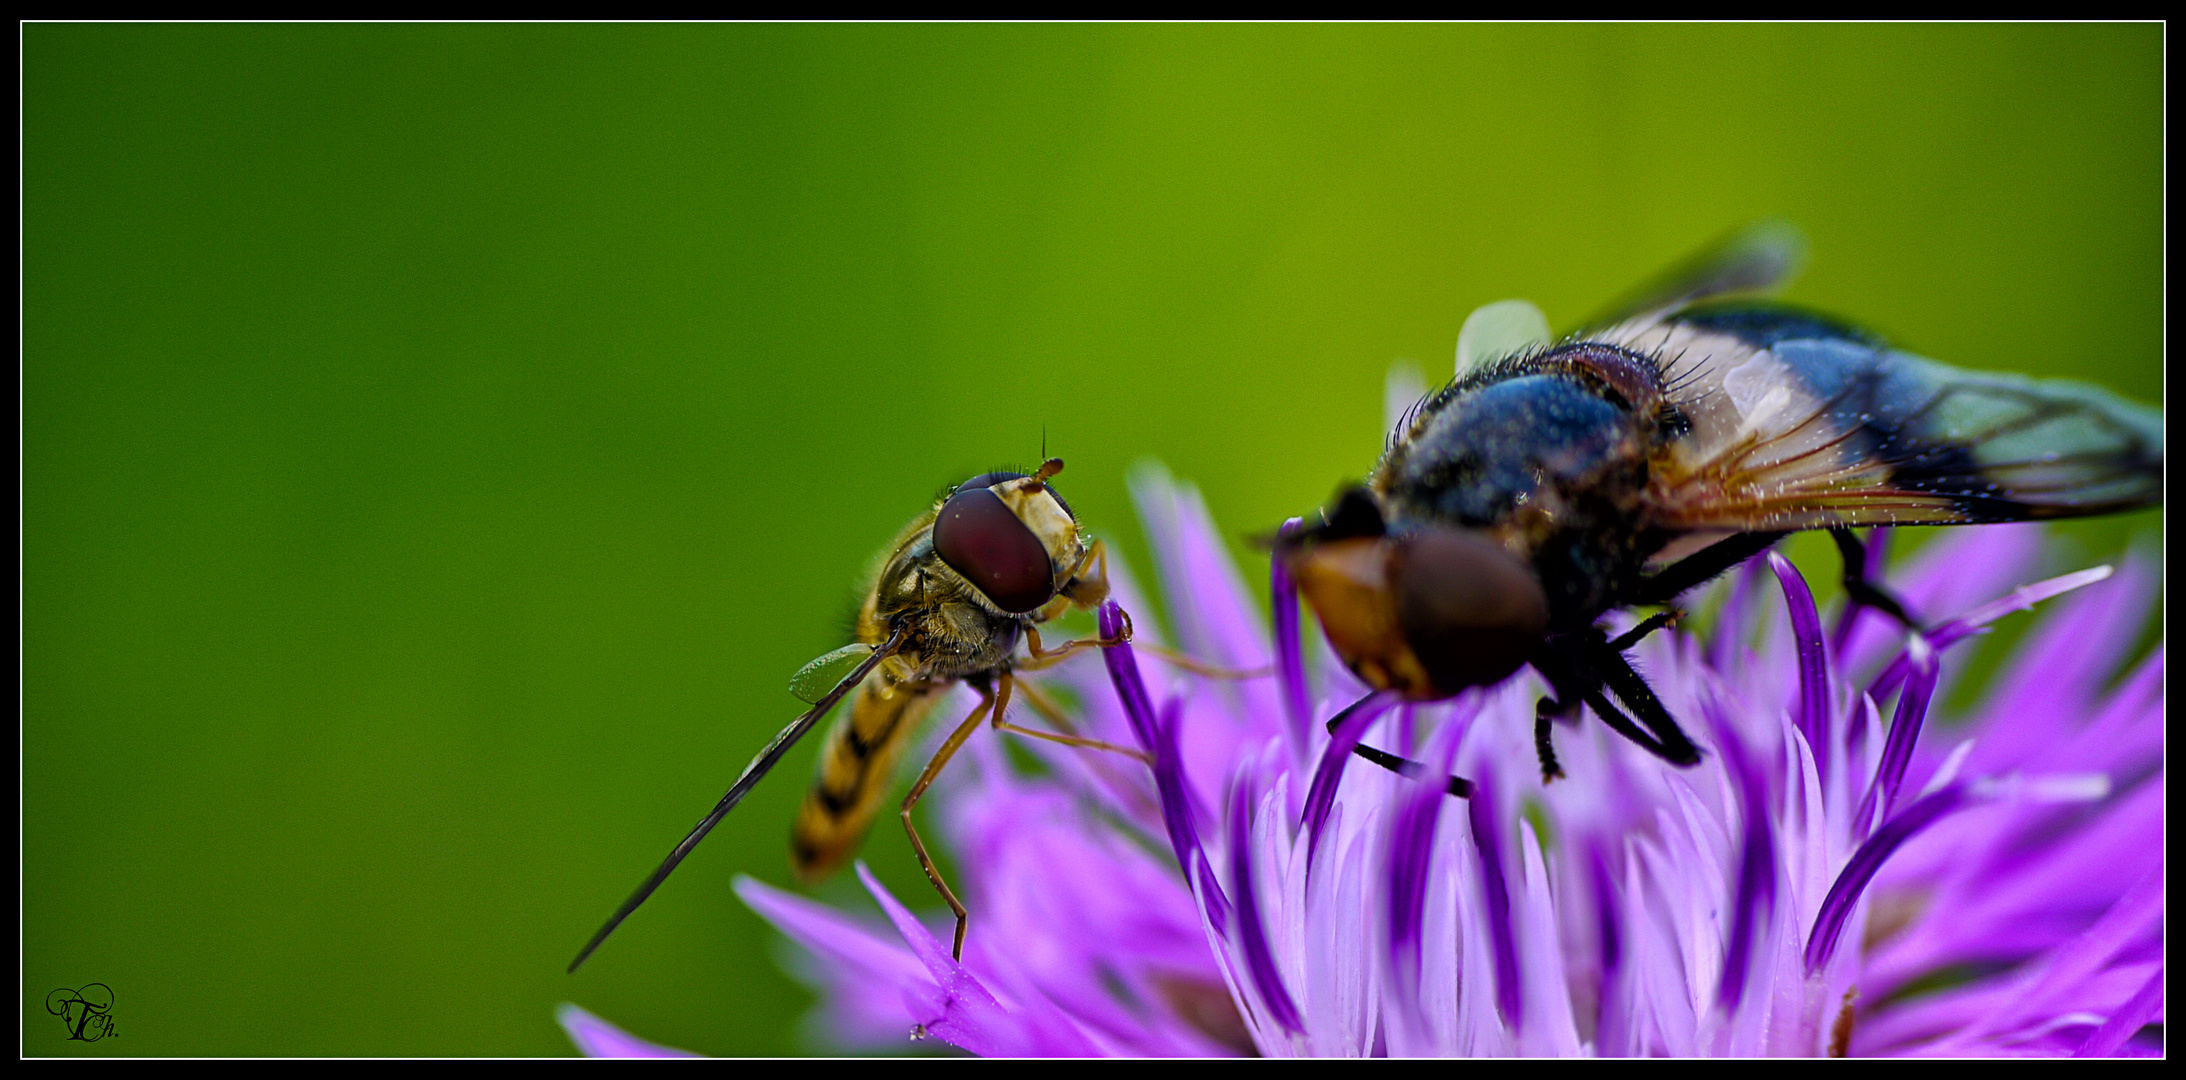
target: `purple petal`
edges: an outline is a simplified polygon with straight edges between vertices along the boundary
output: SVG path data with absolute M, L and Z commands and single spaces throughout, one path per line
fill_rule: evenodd
M 1853 821 L 1856 833 L 1864 832 L 1874 815 L 1886 820 L 1897 805 L 1897 793 L 1921 731 L 1937 680 L 1938 668 L 1935 655 L 1918 633 L 1911 636 L 1906 655 L 1910 661 L 1910 680 L 1898 703 L 1875 776 Z
M 1389 945 L 1398 975 L 1398 985 L 1412 994 L 1418 993 L 1421 960 L 1422 929 L 1435 831 L 1447 793 L 1445 785 L 1422 777 L 1402 799 L 1391 827 L 1388 870 L 1388 906 Z M 1443 748 L 1435 757 L 1429 778 L 1447 774 L 1452 768 L 1462 732 L 1458 723 L 1446 723 L 1436 732 Z
M 1892 585 L 1917 615 L 1932 619 L 1942 614 L 1965 610 L 2036 574 L 2045 544 L 2041 525 L 2005 525 L 1948 530 L 1905 561 L 1892 576 Z
M 1776 876 L 1774 837 L 1765 781 L 1756 762 L 1750 759 L 1741 740 L 1733 736 L 1712 695 L 1705 709 L 1718 732 L 1718 741 L 1737 786 L 1742 821 L 1741 856 L 1737 888 L 1733 903 L 1733 921 L 1717 999 L 1727 1013 L 1735 1011 L 1743 996 L 1755 940 L 1766 925 L 1768 913 L 1773 910 Z
M 1522 990 L 1510 909 L 1510 897 L 1503 858 L 1501 824 L 1496 799 L 1487 774 L 1483 773 L 1476 781 L 1472 796 L 1467 802 L 1471 829 L 1483 866 L 1483 885 L 1495 959 L 1497 1004 L 1504 1019 L 1515 1032 L 1522 1024 Z
M 2085 991 L 2084 984 L 2104 970 L 2129 946 L 2153 932 L 2160 935 L 2164 908 L 2164 886 L 2162 870 L 2151 868 L 2086 930 L 2055 949 L 2018 996 L 2015 1006 L 1991 1015 L 1982 1026 L 1989 1031 L 2007 1030 L 2047 1012 L 2066 1012 Z
M 882 926 L 740 875 L 733 887 L 745 904 L 814 957 L 813 974 L 825 983 L 830 1036 L 849 1044 L 875 1050 L 899 1048 L 914 1021 L 904 1008 L 902 987 L 931 983 L 924 967 L 905 947 L 899 937 Z
M 1354 748 L 1367 728 L 1387 710 L 1394 699 L 1384 692 L 1374 692 L 1354 702 L 1332 721 L 1331 739 L 1316 769 L 1305 803 L 1304 822 L 1308 830 L 1308 865 L 1309 869 L 1344 770 Z
M 1123 705 L 1133 733 L 1141 749 L 1151 754 L 1155 748 L 1154 710 L 1130 645 L 1126 642 L 1100 650 L 1118 696 Z M 1098 609 L 1096 616 L 1099 635 L 1104 640 L 1118 639 L 1129 621 L 1115 601 L 1108 601 Z
M 1877 1034 L 1879 1042 L 1904 1041 L 1908 1035 L 1926 1040 L 1925 1051 L 1944 1054 L 1985 1052 L 1993 1045 L 2021 1042 L 2030 1035 L 2055 1027 L 2058 1020 L 2076 1013 L 2123 1013 L 2152 973 L 2161 977 L 2164 893 L 2161 870 L 2151 869 L 2109 907 L 2095 923 L 2019 969 L 2012 978 L 1972 987 L 1913 1010 Z M 2086 1033 L 2049 1050 L 2068 1054 L 2085 1042 L 2091 1033 Z M 1938 1030 L 1955 1032 L 1938 1043 L 1933 1036 Z
M 2017 648 L 1997 668 L 1997 678 L 1983 695 L 1982 711 L 2019 716 L 2020 722 L 1999 725 L 1984 736 L 1970 764 L 1979 772 L 2000 772 L 2022 767 L 2054 770 L 2054 746 L 2098 711 L 2104 687 L 2121 659 L 2128 656 L 2158 592 L 2151 568 L 2139 558 L 2132 558 L 2110 579 L 2061 599 L 2027 633 Z M 2144 733 L 2154 729 L 2136 725 Z
M 903 987 L 903 998 L 915 1021 L 926 1033 L 981 1056 L 1086 1056 L 1095 1053 L 1094 1045 L 1066 1019 L 1048 1009 L 1045 1015 L 1015 1014 L 1003 1007 L 991 992 L 949 955 L 938 939 L 874 877 L 862 860 L 855 865 L 861 881 L 931 976 L 932 982 Z
M 1941 967 L 1965 963 L 2016 962 L 2050 948 L 2085 929 L 2090 913 L 2114 905 L 2125 877 L 2160 865 L 2164 846 L 2165 786 L 2155 779 L 2099 806 L 2101 813 L 2073 828 L 2079 807 L 2034 807 L 1983 811 L 1985 819 L 2010 811 L 2012 819 L 2025 821 L 2036 846 L 2022 851 L 2012 841 L 2016 830 L 1987 825 L 1977 837 L 1945 836 L 1946 826 L 1919 840 L 1924 848 L 1940 847 L 1950 869 L 1960 871 L 1948 885 L 1938 888 L 1929 876 L 1897 884 L 1899 888 L 1933 893 L 1933 910 L 1951 912 L 1951 919 L 1927 919 L 1868 958 L 1867 974 L 1877 988 L 1896 986 Z
M 1588 837 L 1585 845 L 1586 871 L 1597 922 L 1600 969 L 1595 998 L 1599 1006 L 1596 1024 L 1596 1045 L 1599 1056 L 1625 1056 L 1629 1053 L 1626 1030 L 1628 1020 L 1620 987 L 1624 948 L 1615 882 L 1605 854 L 1603 838 L 1596 834 Z
M 2115 1055 L 2130 1037 L 2156 1017 L 2163 1007 L 2165 973 L 2160 965 L 2133 998 L 2092 1033 L 2074 1053 L 2074 1057 L 2103 1057 Z
M 2060 742 L 2071 753 L 2062 767 L 2095 771 L 2124 776 L 2138 775 L 2162 758 L 2162 720 L 2165 647 L 2160 643 L 2093 709 L 2091 718 L 2061 739 L 2055 738 L 2031 748 L 2025 757 L 2037 757 L 2045 763 L 2056 761 Z M 2001 733 L 1992 730 L 1985 738 L 1992 739 Z
M 2129 559 L 2112 578 L 2058 602 L 2055 610 L 2033 627 L 1988 692 L 1988 700 L 2013 709 L 2064 716 L 2082 713 L 2130 650 L 2158 593 L 2152 568 L 2139 557 Z
M 1204 850 L 1198 850 L 1193 853 L 1191 865 L 1195 868 L 1195 878 L 1198 883 L 1207 917 L 1218 935 L 1228 936 L 1232 906 L 1207 860 Z
M 861 860 L 854 867 L 863 884 L 942 993 L 935 995 L 917 995 L 906 989 L 906 1005 L 912 1005 L 919 1023 L 929 1032 L 984 1057 L 1008 1053 L 1016 1040 L 1009 1038 L 1010 1021 L 998 1001 L 957 963 L 934 935 L 877 880 Z M 941 1033 L 946 1026 L 953 1034 Z
M 1733 576 L 1727 597 L 1720 611 L 1715 628 L 1707 647 L 1708 664 L 1718 670 L 1729 670 L 1739 644 L 1748 639 L 1752 613 L 1748 609 L 1747 601 L 1762 571 L 1763 560 L 1748 560 Z
M 556 1017 L 580 1052 L 588 1057 L 603 1058 L 697 1058 L 703 1055 L 651 1043 L 631 1035 L 574 1004 L 565 1003 L 556 1010 Z
M 1810 589 L 1795 567 L 1780 555 L 1771 551 L 1766 557 L 1782 588 L 1797 647 L 1800 697 L 1794 721 L 1815 752 L 1817 768 L 1826 779 L 1830 775 L 1831 759 L 1828 671 L 1820 621 Z
M 1180 868 L 1189 867 L 1200 844 L 1177 746 L 1175 722 L 1165 724 L 1156 716 L 1130 644 L 1124 643 L 1101 650 L 1114 687 L 1141 748 L 1154 758 L 1154 772 L 1165 826 Z M 1099 632 L 1105 640 L 1119 636 L 1125 623 L 1121 609 L 1112 602 L 1102 605 L 1097 615 Z
M 1959 808 L 1966 800 L 1966 791 L 1955 783 L 1910 805 L 1904 813 L 1888 822 L 1858 848 L 1825 897 L 1808 938 L 1804 956 L 1808 975 L 1818 974 L 1830 958 L 1852 909 L 1881 866 L 1899 846 L 1941 817 Z
M 1270 598 L 1275 640 L 1277 673 L 1293 746 L 1303 748 L 1310 746 L 1311 705 L 1309 688 L 1305 676 L 1301 632 L 1301 616 L 1298 593 L 1280 558 L 1272 558 L 1271 563 Z M 1290 536 L 1302 527 L 1302 518 L 1291 518 L 1282 526 L 1281 535 Z
M 1977 631 L 1982 627 L 2008 614 L 2031 609 L 2036 603 L 2105 579 L 2113 573 L 2109 566 L 2099 566 L 2085 570 L 2018 587 L 2009 595 L 1976 608 L 1960 616 L 1938 624 L 1925 633 L 1929 646 L 1938 652 Z M 1870 684 L 1868 695 L 1880 701 L 1904 679 L 1910 670 L 1911 661 L 1908 654 L 1902 654 Z
M 1303 1031 L 1294 1003 L 1274 963 L 1258 910 L 1252 865 L 1252 840 L 1250 835 L 1251 785 L 1249 772 L 1240 777 L 1234 788 L 1230 816 L 1230 841 L 1233 869 L 1234 909 L 1247 966 L 1255 986 L 1273 1021 L 1289 1031 Z
M 740 874 L 732 885 L 738 896 L 756 913 L 809 950 L 837 964 L 854 968 L 861 977 L 879 982 L 891 983 L 921 978 L 926 968 L 899 943 L 881 938 L 863 921 L 820 903 L 768 885 Z
M 1129 477 L 1130 490 L 1157 556 L 1168 613 L 1181 646 L 1202 659 L 1240 669 L 1259 668 L 1268 662 L 1262 646 L 1266 633 L 1253 603 L 1195 487 L 1177 482 L 1158 466 L 1140 466 Z

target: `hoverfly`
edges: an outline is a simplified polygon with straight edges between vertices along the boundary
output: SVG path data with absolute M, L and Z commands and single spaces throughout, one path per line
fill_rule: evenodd
M 1914 616 L 1879 583 L 1867 580 L 1858 526 L 1975 524 L 2104 514 L 2160 502 L 2164 443 L 2160 414 L 2084 384 L 1961 371 L 1890 347 L 1874 335 L 1822 314 L 1739 295 L 1781 282 L 1799 260 L 1800 237 L 1786 226 L 1762 224 L 1697 258 L 1582 331 L 1553 342 L 1537 308 L 1511 301 L 1477 311 L 1460 336 L 1456 379 L 1413 406 L 1366 483 L 1343 490 L 1319 523 L 1278 538 L 1276 549 L 1338 654 L 1374 691 L 1420 702 L 1499 682 L 1530 663 L 1552 688 L 1538 704 L 1535 735 L 1544 781 L 1560 776 L 1550 739 L 1552 718 L 1575 721 L 1582 703 L 1622 736 L 1675 765 L 1697 764 L 1699 752 L 1622 654 L 1648 633 L 1676 620 L 1676 598 L 1799 530 L 1829 529 L 1843 557 L 1846 597 L 1918 629 Z M 1598 625 L 1607 612 L 1642 605 L 1668 608 L 1613 639 Z M 1360 756 L 1411 772 L 1412 764 L 1361 745 Z
M 911 811 L 965 739 L 990 715 L 996 728 L 1073 745 L 1133 754 L 1138 752 L 1094 740 L 1017 726 L 1005 718 L 1015 688 L 1053 720 L 1061 716 L 1029 687 L 1017 688 L 1014 672 L 1048 667 L 1080 649 L 1116 643 L 1088 638 L 1044 649 L 1036 626 L 1071 609 L 1094 609 L 1108 597 L 1105 545 L 1083 533 L 1069 506 L 1047 481 L 1063 469 L 1063 461 L 1049 457 L 1034 474 L 990 471 L 959 484 L 903 530 L 884 553 L 877 577 L 856 618 L 856 642 L 808 663 L 792 680 L 791 690 L 813 706 L 780 731 L 748 765 L 717 804 L 606 922 L 569 966 L 573 973 L 813 726 L 847 695 L 851 704 L 830 732 L 818 772 L 792 828 L 792 859 L 800 880 L 815 880 L 840 867 L 872 824 L 900 753 L 925 714 L 959 681 L 972 685 L 982 701 L 945 741 L 901 805 L 901 817 L 921 866 L 957 918 L 953 954 L 961 956 L 968 912 L 936 869 L 912 821 Z M 1028 646 L 1029 659 L 1015 656 L 1020 640 Z

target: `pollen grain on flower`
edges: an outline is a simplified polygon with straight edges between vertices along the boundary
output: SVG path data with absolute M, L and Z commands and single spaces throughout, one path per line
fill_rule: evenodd
M 1693 727 L 1701 764 L 1668 766 L 1588 718 L 1554 731 L 1566 778 L 1544 787 L 1534 761 L 1535 675 L 1427 706 L 1381 701 L 1331 658 L 1276 572 L 1270 627 L 1194 489 L 1151 467 L 1134 475 L 1134 495 L 1155 552 L 1170 642 L 1142 614 L 1134 639 L 1267 678 L 1212 680 L 1126 645 L 1028 677 L 1056 687 L 1078 735 L 1141 748 L 1153 761 L 1023 739 L 1039 769 L 1016 768 L 997 736 L 972 739 L 930 796 L 958 860 L 971 923 L 962 963 L 951 960 L 934 928 L 865 874 L 880 914 L 846 912 L 745 879 L 743 899 L 809 953 L 823 1024 L 838 1048 L 902 1050 L 912 1030 L 983 1056 L 2137 1055 L 2163 1051 L 2163 649 L 2124 665 L 2157 592 L 2151 559 L 2038 581 L 2045 541 L 2033 525 L 1947 530 L 1888 576 L 1914 610 L 1946 616 L 1918 637 L 1875 615 L 1823 618 L 1798 570 L 1775 556 L 1752 560 L 1714 588 L 1717 612 L 1704 633 L 1657 632 L 1633 651 L 1665 706 Z M 2041 603 L 2033 625 L 1964 715 L 1937 715 L 1961 669 L 1962 642 L 2002 616 Z M 1153 606 L 1123 566 L 1112 561 L 1113 600 L 1099 616 L 1104 635 Z M 1347 753 L 1362 740 L 1423 764 L 1400 776 Z

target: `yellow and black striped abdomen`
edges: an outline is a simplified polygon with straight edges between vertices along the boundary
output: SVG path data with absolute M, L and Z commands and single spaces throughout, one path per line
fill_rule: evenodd
M 946 691 L 948 684 L 926 681 L 896 682 L 882 670 L 862 684 L 830 730 L 820 755 L 818 774 L 799 811 L 792 832 L 792 862 L 797 879 L 807 884 L 823 879 L 846 862 L 868 830 L 889 788 L 899 756 L 925 713 Z

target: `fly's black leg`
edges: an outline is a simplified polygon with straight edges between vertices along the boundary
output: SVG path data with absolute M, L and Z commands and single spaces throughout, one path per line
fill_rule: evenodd
M 1371 763 L 1411 779 L 1420 779 L 1430 771 L 1424 764 L 1360 743 L 1353 746 L 1353 754 Z M 1459 798 L 1469 798 L 1474 790 L 1471 781 L 1454 775 L 1447 777 L 1446 791 L 1449 795 Z M 1343 718 L 1340 712 L 1327 723 L 1328 729 L 1333 736 L 1339 721 Z
M 1535 727 L 1536 749 L 1544 785 L 1564 776 L 1554 751 L 1552 741 L 1552 722 L 1558 714 L 1567 712 L 1560 703 L 1548 697 L 1537 700 Z
M 1356 756 L 1403 776 L 1416 780 L 1422 778 L 1429 771 L 1424 764 L 1368 746 L 1361 744 L 1354 747 L 1353 751 Z M 1447 794 L 1459 798 L 1469 798 L 1473 791 L 1472 781 L 1453 775 L 1447 778 Z
M 1683 612 L 1673 609 L 1652 616 L 1638 624 L 1631 630 L 1608 643 L 1608 648 L 1619 653 L 1627 651 L 1654 631 L 1674 624 L 1683 618 Z
M 1606 695 L 1597 690 L 1587 695 L 1586 702 L 1611 729 L 1654 755 L 1677 764 L 1691 764 L 1697 761 L 1697 756 L 1690 762 L 1678 760 L 1672 747 L 1660 743 L 1643 731 L 1612 704 Z M 1686 749 L 1689 754 L 1691 749 L 1688 743 Z
M 1588 692 L 1600 684 L 1584 661 L 1585 635 L 1555 635 L 1546 640 L 1529 662 L 1551 685 L 1551 695 L 1543 697 L 1536 702 L 1535 743 L 1544 786 L 1564 775 L 1554 751 L 1552 739 L 1554 721 L 1574 722 Z
M 1654 739 L 1644 739 L 1618 725 L 1604 712 L 1603 719 L 1651 752 L 1674 764 L 1685 766 L 1699 764 L 1699 752 L 1655 696 L 1644 680 L 1607 641 L 1599 641 L 1589 652 L 1590 665 L 1607 685 L 1654 735 Z M 1606 702 L 1598 692 L 1589 696 L 1588 701 L 1599 713 Z
M 1848 604 L 1874 608 L 1891 616 L 1908 630 L 1919 630 L 1920 624 L 1901 601 L 1881 585 L 1867 579 L 1867 559 L 1864 545 L 1849 528 L 1834 528 L 1829 531 L 1842 557 L 1843 567 L 1842 585 L 1847 594 Z M 1844 616 L 1847 627 L 1854 613 L 1848 608 Z
M 1645 605 L 1669 604 L 1681 594 L 1744 562 L 1766 550 L 1787 534 L 1783 532 L 1754 532 L 1732 536 L 1665 568 L 1641 581 L 1628 603 Z

